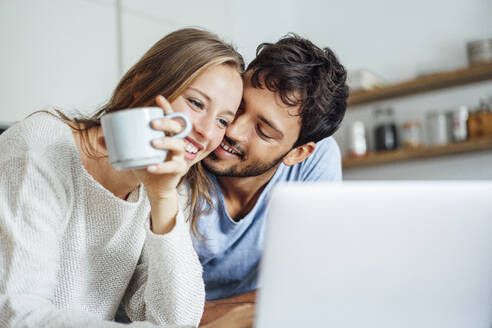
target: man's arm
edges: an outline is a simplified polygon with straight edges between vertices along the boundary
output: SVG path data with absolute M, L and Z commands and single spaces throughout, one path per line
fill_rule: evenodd
M 205 302 L 204 313 L 200 325 L 206 324 L 222 316 L 234 308 L 241 305 L 246 304 L 256 304 L 256 290 L 251 291 L 228 298 L 210 301 Z

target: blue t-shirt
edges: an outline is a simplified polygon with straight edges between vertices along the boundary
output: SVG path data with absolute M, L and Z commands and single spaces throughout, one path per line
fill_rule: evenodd
M 257 282 L 258 266 L 262 251 L 266 215 L 268 202 L 273 187 L 277 182 L 300 181 L 341 181 L 341 159 L 339 147 L 331 136 L 317 143 L 314 153 L 304 161 L 291 167 L 281 164 L 272 178 L 264 189 L 252 210 L 238 222 L 234 221 L 227 213 L 223 195 L 215 177 L 211 176 L 212 180 L 216 185 L 218 193 L 218 199 L 214 199 L 215 207 L 211 213 L 202 216 L 198 221 L 198 230 L 205 238 L 202 242 L 194 237 L 193 242 L 203 267 L 207 300 L 224 298 L 249 291 L 257 288 Z

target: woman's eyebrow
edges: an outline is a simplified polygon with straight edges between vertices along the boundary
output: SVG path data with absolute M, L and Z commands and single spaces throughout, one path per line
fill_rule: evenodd
M 195 87 L 189 87 L 190 90 L 193 90 L 199 93 L 205 98 L 207 99 L 207 101 L 211 102 L 212 100 L 206 93 Z M 228 109 L 227 108 L 225 114 L 227 114 L 233 117 L 235 117 L 236 114 L 235 111 Z
M 234 118 L 236 115 L 236 113 L 234 111 L 230 110 L 226 110 L 225 114 L 229 115 Z
M 211 100 L 211 98 L 204 92 L 195 87 L 190 87 L 189 89 L 193 90 L 199 93 L 210 102 Z

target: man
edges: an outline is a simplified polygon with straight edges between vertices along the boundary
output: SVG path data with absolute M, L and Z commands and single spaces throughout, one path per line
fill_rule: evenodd
M 257 56 L 249 65 L 245 77 L 243 101 L 234 121 L 228 128 L 222 144 L 203 163 L 216 186 L 217 194 L 214 210 L 200 218 L 198 228 L 204 238 L 194 238 L 194 244 L 204 269 L 204 277 L 208 301 L 206 307 L 203 323 L 207 322 L 240 303 L 254 302 L 259 260 L 261 255 L 268 200 L 273 186 L 278 182 L 293 181 L 341 181 L 341 167 L 340 152 L 336 143 L 330 136 L 337 130 L 345 113 L 348 94 L 345 70 L 329 48 L 320 49 L 309 41 L 295 35 L 290 35 L 273 44 L 264 43 L 258 47 Z M 295 231 L 291 237 L 295 243 Z

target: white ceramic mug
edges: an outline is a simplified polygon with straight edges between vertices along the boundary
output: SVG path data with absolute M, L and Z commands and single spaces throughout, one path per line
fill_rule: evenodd
M 118 170 L 127 170 L 147 167 L 148 165 L 159 163 L 165 161 L 168 151 L 159 149 L 153 147 L 151 143 L 152 139 L 162 138 L 166 134 L 162 131 L 153 129 L 150 125 L 151 121 L 157 118 L 178 118 L 184 121 L 185 125 L 183 131 L 171 137 L 174 138 L 183 138 L 187 136 L 191 130 L 192 124 L 188 117 L 182 113 L 174 113 L 165 115 L 162 109 L 158 107 L 143 107 L 122 110 L 104 115 L 101 119 L 101 123 L 111 165 Z

